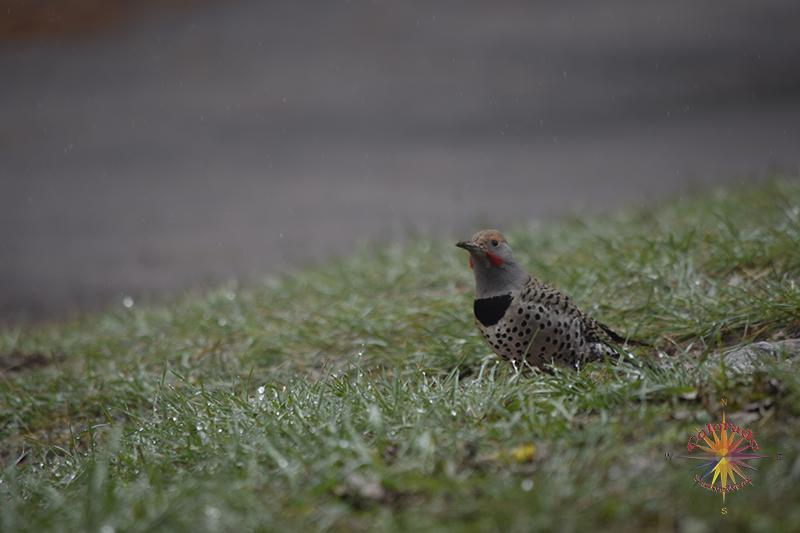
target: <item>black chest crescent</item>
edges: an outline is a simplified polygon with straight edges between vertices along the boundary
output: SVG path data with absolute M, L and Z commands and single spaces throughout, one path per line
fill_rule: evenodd
M 474 314 L 477 320 L 486 327 L 496 325 L 507 311 L 513 299 L 512 294 L 507 294 L 489 298 L 477 299 L 474 302 Z

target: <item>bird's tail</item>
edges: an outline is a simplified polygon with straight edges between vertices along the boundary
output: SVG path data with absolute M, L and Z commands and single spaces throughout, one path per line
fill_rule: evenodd
M 652 347 L 652 343 L 642 341 L 625 337 L 617 333 L 613 330 L 607 326 L 597 321 L 598 326 L 604 331 L 611 341 L 620 345 L 626 344 L 633 344 L 646 347 Z

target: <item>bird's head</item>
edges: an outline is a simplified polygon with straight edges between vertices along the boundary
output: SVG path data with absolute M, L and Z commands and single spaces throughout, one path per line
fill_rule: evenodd
M 459 241 L 455 245 L 470 252 L 470 264 L 471 268 L 475 268 L 476 263 L 482 268 L 500 267 L 508 261 L 514 261 L 513 253 L 505 238 L 498 231 L 489 229 L 478 232 L 468 241 Z
M 459 241 L 455 245 L 466 250 L 470 253 L 470 266 L 474 269 L 476 281 L 476 298 L 490 297 L 497 294 L 506 293 L 519 287 L 524 284 L 528 276 L 515 261 L 513 253 L 507 241 L 497 230 L 487 229 L 477 233 L 468 241 Z

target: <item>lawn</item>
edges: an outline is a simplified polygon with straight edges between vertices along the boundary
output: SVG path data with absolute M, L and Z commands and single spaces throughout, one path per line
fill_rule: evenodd
M 733 188 L 600 216 L 584 216 L 526 227 L 501 228 L 525 270 L 570 296 L 580 308 L 621 333 L 654 343 L 654 347 L 591 364 L 579 373 L 555 369 L 523 376 L 497 361 L 476 330 L 471 313 L 473 282 L 466 253 L 453 245 L 464 234 L 443 241 L 412 234 L 405 246 L 365 244 L 349 255 L 244 289 L 232 282 L 201 293 L 191 291 L 166 303 L 115 307 L 106 312 L 60 323 L 0 330 L 0 530 L 45 532 L 244 531 L 742 531 L 791 532 L 800 525 L 800 371 L 792 357 L 745 372 L 726 366 L 719 350 L 753 342 L 800 338 L 800 180 L 779 176 L 763 185 Z M 748 460 L 753 484 L 723 495 L 694 484 L 702 461 L 683 459 L 691 435 L 722 421 L 723 414 L 743 432 L 750 429 L 763 458 Z

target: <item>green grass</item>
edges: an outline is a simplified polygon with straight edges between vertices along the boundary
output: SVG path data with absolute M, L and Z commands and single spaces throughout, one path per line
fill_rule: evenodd
M 202 294 L 187 294 L 167 304 L 116 309 L 76 321 L 0 332 L 0 353 L 41 363 L 0 373 L 0 530 L 4 532 L 273 531 L 795 531 L 800 519 L 800 443 L 800 374 L 795 363 L 781 362 L 745 376 L 727 369 L 708 355 L 719 348 L 759 340 L 800 337 L 800 182 L 783 178 L 756 188 L 740 188 L 666 203 L 659 207 L 504 231 L 524 268 L 572 297 L 581 308 L 621 332 L 654 341 L 659 351 L 593 364 L 581 373 L 557 371 L 522 377 L 496 361 L 474 327 L 471 310 L 473 284 L 465 253 L 448 242 L 413 236 L 406 247 L 363 246 L 347 258 L 321 264 L 254 288 L 240 289 L 233 283 Z M 727 417 L 754 431 L 761 453 L 773 457 L 754 461 L 753 485 L 727 495 L 724 515 L 721 496 L 691 485 L 695 463 L 663 455 L 684 453 L 693 429 L 721 421 L 723 398 Z

